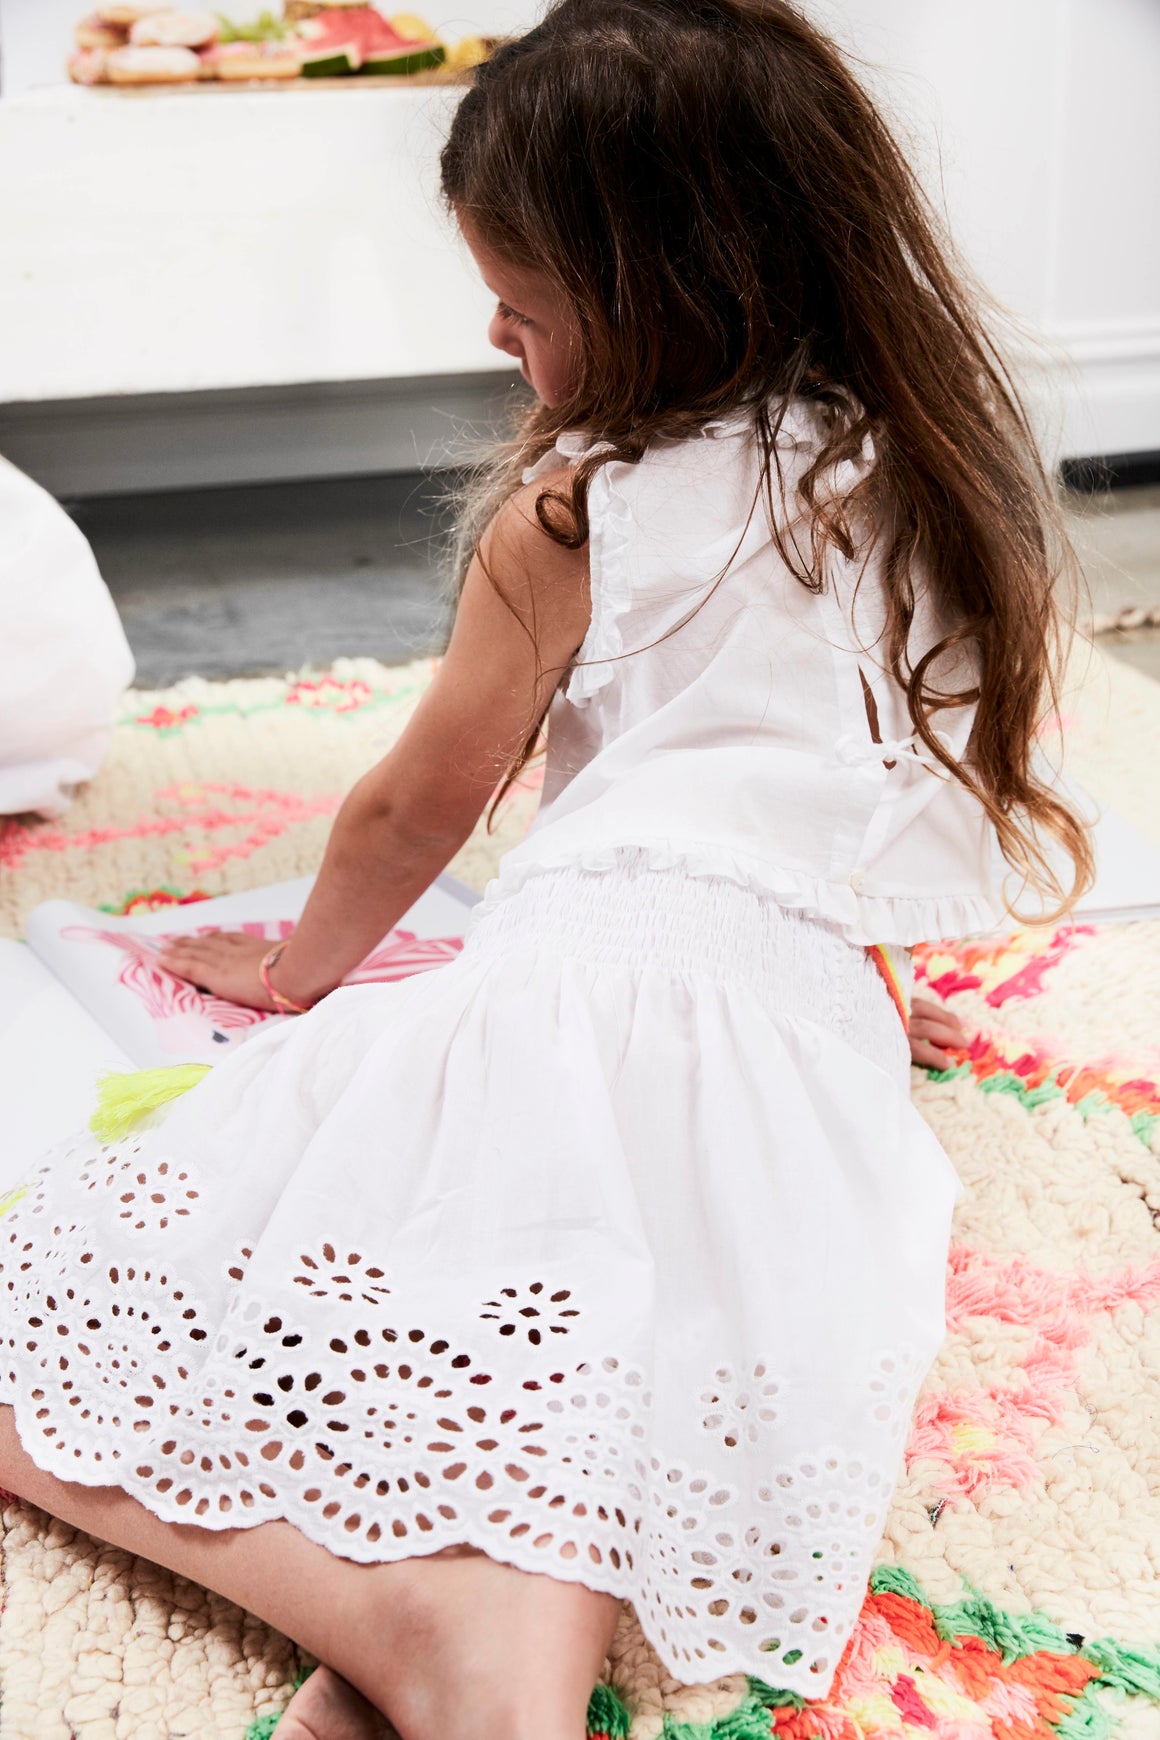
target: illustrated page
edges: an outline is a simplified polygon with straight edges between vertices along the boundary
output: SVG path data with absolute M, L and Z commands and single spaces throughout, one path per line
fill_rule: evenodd
M 165 937 L 223 928 L 240 930 L 275 941 L 291 934 L 313 882 L 307 878 L 241 894 L 119 918 L 63 901 L 45 902 L 28 918 L 28 942 L 41 961 L 139 1069 L 194 1062 L 212 1064 L 267 1022 L 287 1018 L 232 1004 L 172 975 L 161 963 L 159 948 Z M 450 878 L 440 877 L 345 982 L 352 983 L 392 981 L 445 964 L 460 951 L 469 910 L 477 897 Z

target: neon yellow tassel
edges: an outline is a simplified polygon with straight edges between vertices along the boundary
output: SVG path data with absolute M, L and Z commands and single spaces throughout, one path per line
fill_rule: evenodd
M 142 1117 L 186 1093 L 209 1072 L 209 1065 L 188 1064 L 122 1074 L 110 1073 L 101 1078 L 97 1086 L 98 1102 L 89 1124 L 90 1130 L 104 1141 L 114 1141 L 126 1134 Z

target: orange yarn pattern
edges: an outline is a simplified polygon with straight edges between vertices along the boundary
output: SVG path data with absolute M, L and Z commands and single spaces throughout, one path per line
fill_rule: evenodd
M 1135 1061 L 1107 1057 L 1087 1063 L 1075 1062 L 1046 1040 L 1020 1045 L 1008 1035 L 983 1029 L 974 1035 L 967 1046 L 950 1050 L 955 1069 L 934 1075 L 935 1080 L 969 1074 L 985 1091 L 1012 1092 L 1030 1109 L 1052 1098 L 1063 1098 L 1086 1118 L 1116 1107 L 1129 1118 L 1138 1137 L 1148 1146 L 1160 1118 L 1160 1082 L 1155 1073 L 1141 1074 Z M 915 980 L 946 1001 L 966 992 L 981 996 L 986 1006 L 1000 1012 L 1007 1004 L 1024 1002 L 1043 994 L 1051 974 L 1065 959 L 1099 933 L 1091 924 L 1058 928 L 1045 947 L 1038 932 L 1019 932 L 1001 939 L 920 945 L 914 951 Z
M 1123 1652 L 1104 1640 L 1089 1645 L 1081 1636 L 1067 1636 L 1038 1614 L 1016 1616 L 974 1594 L 950 1607 L 930 1603 L 908 1572 L 886 1566 L 874 1573 L 868 1597 L 827 1699 L 809 1702 L 751 1680 L 748 1694 L 731 1713 L 716 1720 L 664 1727 L 673 1740 L 878 1740 L 1108 1740 L 1119 1730 L 1114 1712 L 1124 1692 L 1160 1696 L 1160 1653 Z M 588 1740 L 627 1740 L 633 1731 L 632 1708 L 614 1686 L 598 1685 L 589 1708 Z M 246 1740 L 266 1740 L 255 1724 Z
M 774 1708 L 769 1732 L 779 1740 L 964 1740 L 1053 1740 L 1087 1687 L 1100 1679 L 1101 1669 L 1063 1636 L 1036 1624 L 1019 1622 L 982 1600 L 944 1609 L 927 1605 L 918 1586 L 904 1572 L 878 1572 L 828 1699 L 797 1708 Z M 997 1637 L 1009 1628 L 1005 1649 Z

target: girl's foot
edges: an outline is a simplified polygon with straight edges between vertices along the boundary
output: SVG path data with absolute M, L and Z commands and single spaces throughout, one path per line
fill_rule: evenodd
M 295 1693 L 276 1726 L 277 1740 L 398 1740 L 395 1731 L 362 1695 L 330 1668 L 320 1664 Z

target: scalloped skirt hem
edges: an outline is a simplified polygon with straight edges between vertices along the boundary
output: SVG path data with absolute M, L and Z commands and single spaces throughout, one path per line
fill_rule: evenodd
M 741 1671 L 812 1698 L 825 1695 L 861 1607 L 920 1385 L 944 1335 L 945 1262 L 957 1177 L 907 1096 L 906 1042 L 874 965 L 831 929 L 726 882 L 642 869 L 632 874 L 539 876 L 477 923 L 455 961 L 407 980 L 342 989 L 299 1020 L 261 1030 L 150 1123 L 115 1144 L 84 1135 L 47 1157 L 0 1222 L 0 1394 L 17 1401 L 22 1440 L 40 1466 L 66 1480 L 120 1485 L 162 1519 L 224 1530 L 281 1517 L 324 1548 L 357 1562 L 389 1562 L 456 1543 L 630 1600 L 665 1669 L 684 1684 Z
M 23 1423 L 14 1397 L 0 1383 L 0 1406 L 12 1406 L 16 1430 L 24 1450 L 42 1472 L 88 1488 L 116 1485 L 161 1522 L 216 1533 L 260 1527 L 273 1522 L 287 1523 L 314 1545 L 359 1565 L 386 1564 L 434 1555 L 445 1548 L 463 1545 L 477 1549 L 496 1562 L 529 1574 L 546 1576 L 622 1600 L 632 1606 L 647 1642 L 678 1684 L 698 1684 L 740 1674 L 813 1700 L 827 1696 L 837 1667 L 817 1672 L 781 1662 L 767 1652 L 710 1647 L 688 1660 L 674 1658 L 672 1646 L 650 1604 L 636 1601 L 637 1589 L 631 1574 L 600 1570 L 586 1560 L 554 1558 L 550 1562 L 533 1546 L 522 1547 L 486 1529 L 465 1522 L 422 1540 L 400 1543 L 393 1552 L 387 1542 L 371 1552 L 346 1539 L 338 1540 L 312 1516 L 280 1510 L 258 1515 L 192 1518 L 175 1503 L 167 1503 L 131 1478 L 111 1478 L 109 1471 L 73 1467 L 65 1477 L 43 1454 L 43 1441 Z

